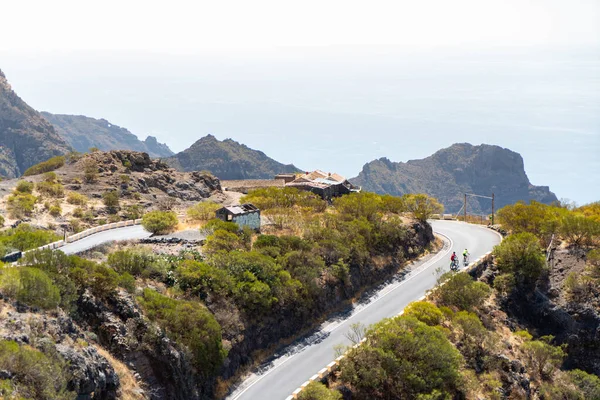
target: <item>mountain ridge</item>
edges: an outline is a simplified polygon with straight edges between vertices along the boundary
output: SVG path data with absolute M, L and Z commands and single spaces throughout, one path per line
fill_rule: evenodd
M 55 128 L 58 133 L 76 150 L 80 152 L 85 152 L 92 147 L 96 147 L 102 151 L 119 150 L 128 150 L 145 152 L 155 158 L 172 156 L 174 154 L 166 144 L 159 143 L 155 137 L 149 136 L 143 141 L 127 129 L 112 123 L 103 118 L 98 119 L 82 115 L 54 114 L 43 111 L 41 113 Z
M 535 200 L 546 204 L 557 200 L 556 195 L 550 191 L 548 186 L 536 186 L 531 184 L 525 172 L 523 159 L 520 154 L 500 146 L 483 144 L 476 146 L 466 143 L 459 143 L 439 150 L 429 157 L 401 162 L 393 162 L 385 157 L 366 163 L 357 177 L 350 179 L 352 183 L 362 186 L 365 190 L 396 195 L 419 192 L 428 194 L 437 198 L 444 204 L 447 212 L 457 213 L 464 204 L 464 193 L 468 193 L 489 196 L 494 192 L 496 199 L 496 209 L 520 200 L 526 201 Z M 488 199 L 468 198 L 468 210 L 477 213 L 490 213 L 492 204 Z
M 283 164 L 267 156 L 264 152 L 253 149 L 230 138 L 220 141 L 213 135 L 209 134 L 199 139 L 187 149 L 164 160 L 175 168 L 187 172 L 195 170 L 207 170 L 223 180 L 244 179 L 262 179 L 273 178 L 276 174 L 300 172 L 298 168 L 291 164 Z
M 53 126 L 37 111 L 32 108 L 15 93 L 4 74 L 0 69 L 0 176 L 11 178 L 19 176 L 29 167 L 52 157 L 65 154 L 72 150 L 70 145 L 58 134 Z

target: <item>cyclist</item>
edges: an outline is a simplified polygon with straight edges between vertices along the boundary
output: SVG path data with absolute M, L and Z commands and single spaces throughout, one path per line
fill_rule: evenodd
M 457 268 L 458 266 L 458 258 L 455 251 L 452 255 L 451 258 L 451 269 Z
M 465 264 L 467 263 L 469 255 L 470 255 L 467 249 L 465 247 L 465 249 L 463 253 L 463 260 Z

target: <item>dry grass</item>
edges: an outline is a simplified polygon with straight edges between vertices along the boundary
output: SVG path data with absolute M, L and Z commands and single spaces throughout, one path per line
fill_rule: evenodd
M 145 394 L 146 392 L 143 388 L 141 383 L 136 380 L 131 370 L 123 363 L 115 358 L 106 350 L 98 346 L 97 347 L 97 352 L 108 360 L 115 370 L 120 380 L 120 394 L 119 398 L 125 400 L 145 400 L 149 398 Z

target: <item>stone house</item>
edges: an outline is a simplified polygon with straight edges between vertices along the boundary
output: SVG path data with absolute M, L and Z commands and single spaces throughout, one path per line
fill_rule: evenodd
M 260 211 L 258 208 L 251 204 L 245 204 L 233 206 L 226 206 L 216 211 L 216 216 L 217 218 L 227 222 L 235 222 L 240 228 L 247 226 L 254 230 L 259 231 L 261 226 Z

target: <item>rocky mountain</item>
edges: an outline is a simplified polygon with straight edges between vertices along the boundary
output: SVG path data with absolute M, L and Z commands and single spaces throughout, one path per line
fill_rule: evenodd
M 551 192 L 547 186 L 535 186 L 530 183 L 525 171 L 522 157 L 516 152 L 497 146 L 483 144 L 478 146 L 462 143 L 440 150 L 431 156 L 420 160 L 411 160 L 407 162 L 392 162 L 386 157 L 367 163 L 356 178 L 351 179 L 352 183 L 359 185 L 365 190 L 396 195 L 411 193 L 425 193 L 437 198 L 444 204 L 446 212 L 454 213 L 460 210 L 464 201 L 464 192 L 488 196 L 494 193 L 496 198 L 496 208 L 522 200 L 526 201 L 535 200 L 544 203 L 550 203 L 557 200 L 555 194 Z M 469 197 L 467 205 L 469 212 L 480 213 L 491 213 L 491 200 Z
M 115 150 L 130 150 L 144 152 L 148 153 L 152 157 L 168 157 L 174 154 L 166 144 L 159 143 L 155 137 L 149 136 L 143 141 L 139 140 L 138 137 L 126 129 L 113 124 L 104 119 L 97 119 L 79 115 L 73 115 L 53 114 L 46 112 L 41 113 L 49 122 L 55 126 L 57 132 L 76 150 L 80 152 L 87 152 L 89 148 L 94 147 L 104 151 Z
M 59 135 L 51 124 L 43 118 L 41 114 L 29 106 L 13 91 L 4 74 L 0 70 L 0 176 L 12 178 L 20 176 L 25 170 L 31 166 L 55 156 L 65 154 L 71 150 L 71 146 Z
M 285 165 L 266 156 L 263 152 L 252 149 L 231 139 L 220 141 L 212 135 L 207 135 L 196 142 L 189 148 L 164 161 L 178 169 L 184 171 L 195 171 L 206 170 L 223 180 L 246 179 L 261 179 L 270 178 L 279 173 L 290 173 L 301 171 L 292 164 Z

